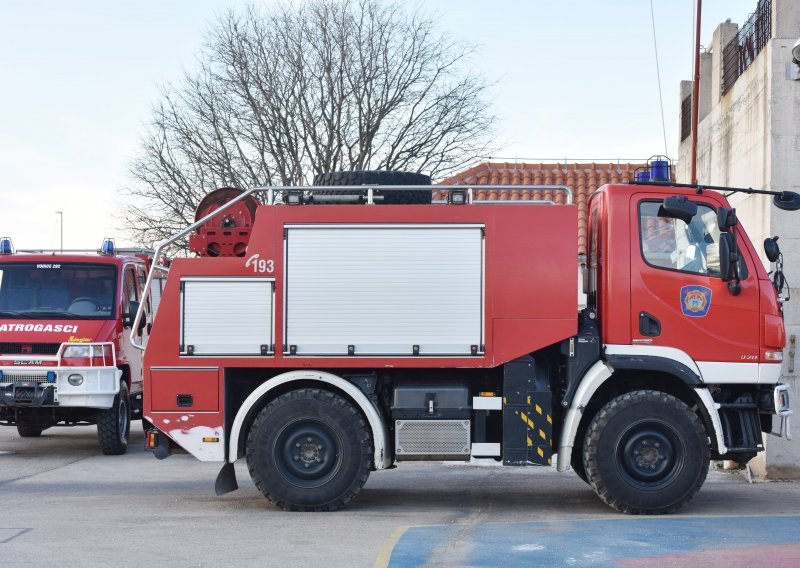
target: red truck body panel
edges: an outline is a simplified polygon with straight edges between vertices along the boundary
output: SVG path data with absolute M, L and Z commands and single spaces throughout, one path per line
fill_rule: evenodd
M 221 434 L 224 422 L 225 394 L 222 368 L 320 369 L 431 368 L 494 367 L 574 335 L 577 330 L 577 212 L 574 206 L 529 205 L 511 208 L 507 205 L 427 206 L 394 207 L 336 206 L 260 206 L 245 258 L 174 258 L 145 355 L 145 371 L 150 387 L 145 390 L 144 413 L 159 428 L 177 438 L 198 427 L 211 436 Z M 481 224 L 485 227 L 484 352 L 475 356 L 427 357 L 308 357 L 286 354 L 284 343 L 284 227 L 295 224 Z M 275 278 L 274 353 L 263 357 L 188 356 L 180 354 L 181 280 L 187 277 L 253 277 L 254 271 L 245 261 L 254 255 L 270 260 L 275 271 L 267 275 Z M 193 408 L 183 410 L 176 400 L 176 392 L 193 395 Z
M 376 367 L 493 367 L 573 335 L 577 330 L 576 208 L 572 206 L 531 206 L 519 207 L 476 205 L 468 207 L 411 206 L 407 207 L 320 206 L 316 207 L 263 206 L 259 208 L 246 256 L 259 255 L 274 262 L 275 294 L 275 353 L 268 358 L 180 356 L 179 342 L 180 314 L 180 279 L 187 277 L 253 277 L 253 268 L 245 266 L 246 258 L 206 258 L 174 259 L 145 357 L 145 366 L 198 366 L 202 362 L 220 366 L 253 367 L 371 368 Z M 369 357 L 306 357 L 285 355 L 283 337 L 284 269 L 283 232 L 286 225 L 300 223 L 327 224 L 442 224 L 481 223 L 486 227 L 485 284 L 485 349 L 483 356 L 461 357 Z

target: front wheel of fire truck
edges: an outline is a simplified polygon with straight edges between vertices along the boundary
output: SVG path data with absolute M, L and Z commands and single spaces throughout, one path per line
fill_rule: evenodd
M 624 394 L 608 402 L 595 416 L 589 425 L 584 443 L 583 458 L 588 481 L 602 500 L 619 511 L 632 514 L 664 514 L 674 512 L 693 498 L 704 482 L 708 472 L 710 455 L 707 433 L 699 418 L 685 403 L 673 396 L 658 391 L 642 390 Z
M 246 450 L 248 468 L 255 485 L 273 503 L 284 509 L 306 511 L 332 511 L 347 503 L 359 493 L 369 475 L 373 453 L 371 434 L 366 422 L 358 410 L 342 396 L 325 390 L 305 388 L 283 394 L 272 401 L 258 414 L 249 431 Z
M 123 455 L 127 449 L 130 430 L 130 404 L 127 384 L 121 380 L 119 391 L 115 397 L 111 408 L 98 411 L 97 424 L 98 438 L 103 454 L 108 455 Z

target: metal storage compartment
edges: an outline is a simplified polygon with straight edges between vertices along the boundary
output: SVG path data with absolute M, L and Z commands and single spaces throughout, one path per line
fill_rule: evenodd
M 449 356 L 477 355 L 483 353 L 483 273 L 484 233 L 482 225 L 389 225 L 353 224 L 349 225 L 288 225 L 285 232 L 286 260 L 286 352 L 290 355 Z
M 272 331 L 273 327 L 274 280 L 265 278 L 212 278 L 188 277 L 181 280 L 181 353 L 187 355 L 266 355 L 273 351 Z
M 466 418 L 470 418 L 471 410 L 470 398 L 468 385 L 464 382 L 455 382 L 447 384 L 427 384 L 420 382 L 399 383 L 394 387 L 391 409 L 393 418 L 400 419 Z
M 422 382 L 410 381 L 397 384 L 394 389 L 391 409 L 395 432 L 395 452 L 398 460 L 440 459 L 445 460 L 463 460 L 468 459 L 471 447 L 470 395 L 467 383 L 462 381 L 455 381 L 444 383 L 426 384 Z

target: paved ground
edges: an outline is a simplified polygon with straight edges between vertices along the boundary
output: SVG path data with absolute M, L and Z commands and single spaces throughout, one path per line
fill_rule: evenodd
M 0 428 L 0 492 L 3 513 L 0 522 L 0 566 L 135 566 L 156 565 L 185 566 L 522 566 L 536 565 L 589 566 L 678 566 L 696 562 L 714 566 L 750 566 L 769 558 L 769 566 L 798 566 L 800 544 L 800 483 L 749 483 L 740 475 L 713 471 L 699 496 L 677 516 L 639 518 L 619 515 L 604 506 L 574 474 L 558 474 L 549 469 L 407 463 L 394 470 L 374 473 L 356 502 L 343 511 L 332 513 L 286 513 L 271 506 L 254 488 L 242 464 L 236 465 L 241 489 L 219 499 L 213 495 L 213 483 L 219 467 L 179 454 L 161 462 L 141 450 L 142 435 L 137 423 L 128 454 L 114 458 L 100 455 L 93 428 L 51 429 L 39 440 L 20 439 L 13 428 Z

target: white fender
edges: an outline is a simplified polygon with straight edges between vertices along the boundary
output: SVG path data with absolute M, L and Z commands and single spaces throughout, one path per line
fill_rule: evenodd
M 718 411 L 719 407 L 719 404 L 715 403 L 709 390 L 702 388 L 694 388 L 695 391 L 705 407 L 711 419 L 717 444 L 719 454 L 725 454 L 728 450 L 724 442 L 722 426 Z
M 566 414 L 559 442 L 557 461 L 557 470 L 561 472 L 570 469 L 570 462 L 578 427 L 585 408 L 598 388 L 612 375 L 613 369 L 603 361 L 598 361 L 584 375 Z M 718 411 L 718 405 L 714 402 L 710 392 L 704 388 L 696 388 L 694 389 L 710 416 L 719 453 L 723 454 L 727 452 L 722 433 L 722 426 Z M 696 367 L 692 361 L 692 366 Z
M 259 386 L 245 400 L 237 413 L 232 426 L 230 437 L 229 457 L 228 462 L 233 463 L 238 459 L 239 447 L 238 441 L 245 417 L 255 404 L 269 391 L 283 384 L 298 381 L 311 381 L 333 385 L 345 393 L 356 402 L 366 417 L 372 432 L 374 447 L 374 461 L 376 469 L 384 469 L 391 466 L 392 460 L 386 451 L 386 442 L 388 438 L 388 430 L 378 411 L 362 391 L 345 379 L 326 372 L 306 370 L 297 370 L 288 372 L 272 378 Z
M 613 370 L 603 361 L 597 361 L 583 376 L 564 420 L 557 453 L 557 470 L 561 472 L 570 469 L 571 456 L 578 427 L 586 405 L 601 384 L 611 376 Z

